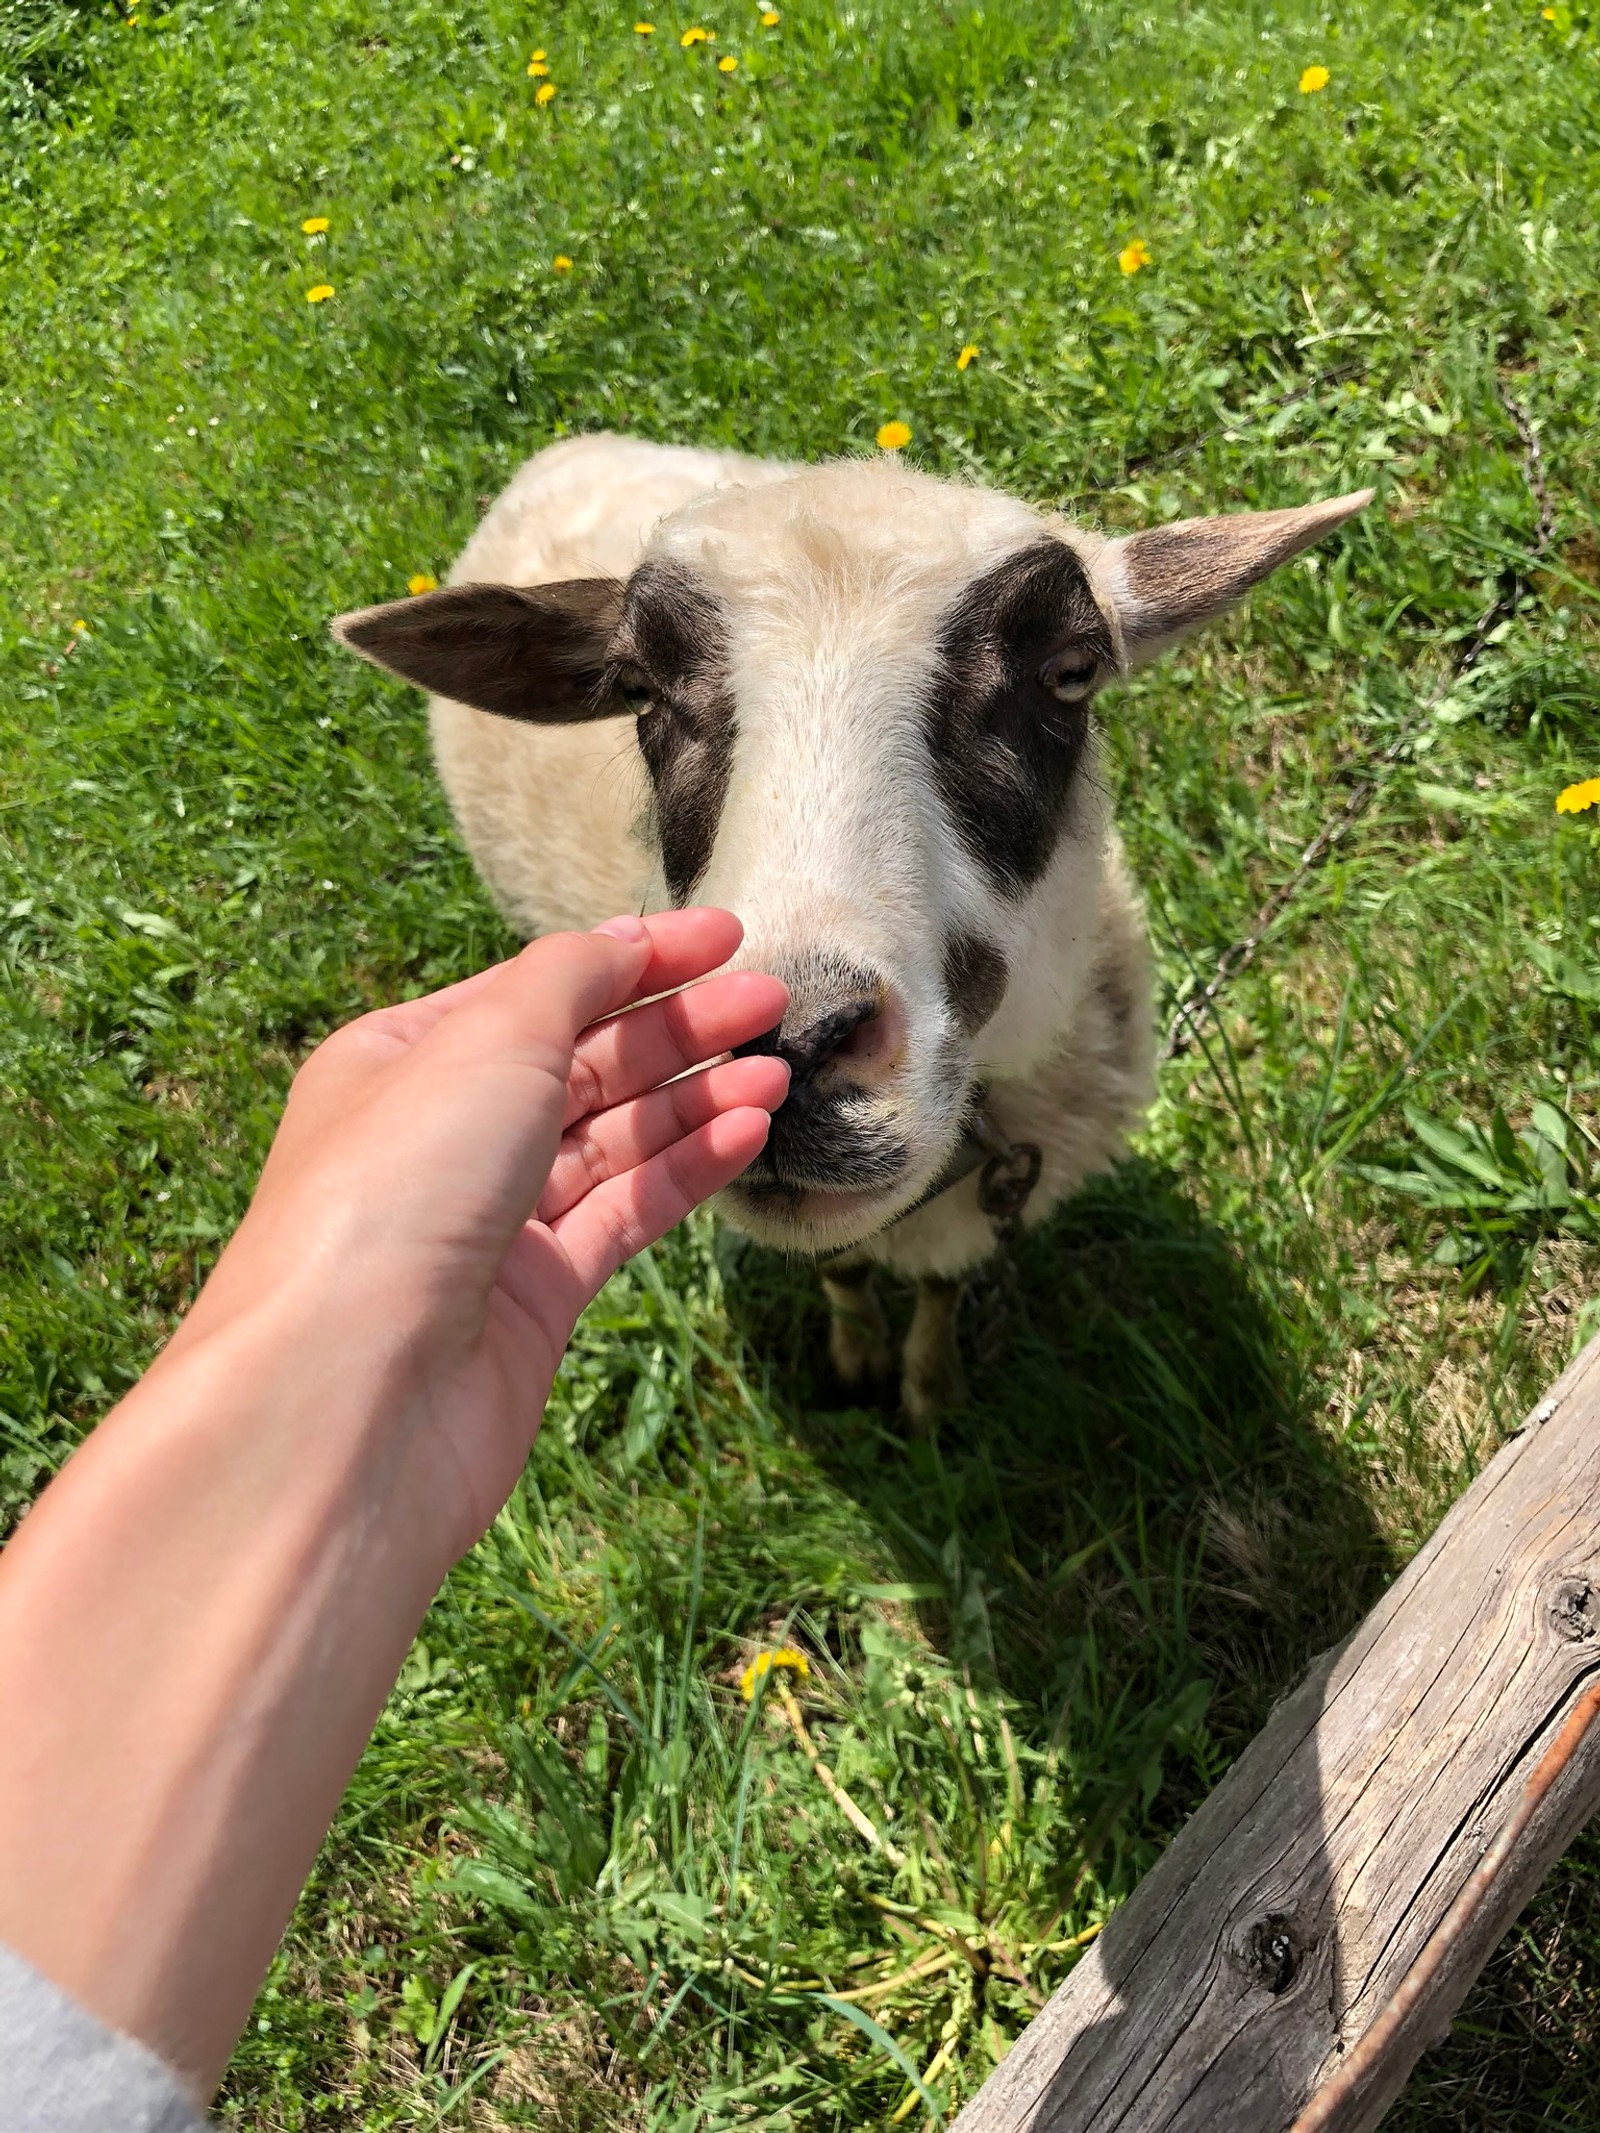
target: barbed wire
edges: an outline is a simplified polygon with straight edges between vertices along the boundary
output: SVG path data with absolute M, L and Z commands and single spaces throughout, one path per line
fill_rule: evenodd
M 1503 623 L 1514 616 L 1529 591 L 1531 574 L 1548 552 L 1554 538 L 1555 518 L 1546 480 L 1542 448 L 1531 418 L 1497 375 L 1496 391 L 1522 445 L 1524 475 L 1537 509 L 1535 536 L 1521 563 L 1505 573 L 1495 594 L 1437 685 L 1414 708 L 1368 771 L 1350 790 L 1341 807 L 1329 817 L 1301 853 L 1293 869 L 1260 907 L 1247 933 L 1222 951 L 1210 978 L 1180 1001 L 1170 1022 L 1161 1053 L 1163 1061 L 1181 1056 L 1193 1043 L 1227 987 L 1252 964 L 1268 934 L 1312 874 L 1368 810 L 1393 766 L 1408 754 L 1440 701 L 1480 660 Z

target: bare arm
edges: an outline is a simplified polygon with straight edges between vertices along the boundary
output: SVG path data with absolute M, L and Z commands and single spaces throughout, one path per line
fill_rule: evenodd
M 684 1081 L 671 1078 L 774 1024 L 785 1000 L 775 979 L 728 974 L 620 1016 L 616 1010 L 699 976 L 731 955 L 740 930 L 728 913 L 686 912 L 543 941 L 463 986 L 350 1024 L 316 1052 L 299 1075 L 252 1208 L 178 1335 L 38 1501 L 0 1562 L 0 1937 L 96 2014 L 157 2050 L 201 2098 L 215 2085 L 330 1819 L 429 1602 L 449 1566 L 490 1524 L 520 1474 L 574 1319 L 615 1267 L 740 1171 L 760 1148 L 787 1074 L 773 1058 L 735 1059 Z

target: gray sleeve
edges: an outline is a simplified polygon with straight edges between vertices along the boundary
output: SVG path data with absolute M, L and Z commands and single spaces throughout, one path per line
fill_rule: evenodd
M 145 2047 L 107 2028 L 15 1953 L 0 1944 L 0 2133 L 203 2133 L 204 2122 L 164 2064 Z

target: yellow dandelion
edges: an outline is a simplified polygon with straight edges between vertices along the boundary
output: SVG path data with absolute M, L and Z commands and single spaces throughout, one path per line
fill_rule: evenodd
M 428 572 L 415 572 L 407 578 L 407 590 L 410 595 L 417 596 L 437 589 L 437 579 Z
M 326 301 L 334 296 L 335 292 L 333 285 L 325 283 L 320 283 L 306 290 L 306 302 L 313 304 L 319 304 Z
M 1147 243 L 1141 238 L 1134 238 L 1118 253 L 1118 262 L 1121 272 L 1129 277 L 1151 264 L 1151 255 Z
M 1560 792 L 1555 803 L 1556 811 L 1562 813 L 1578 813 L 1600 805 L 1600 776 L 1571 785 Z
M 655 25 L 645 21 L 638 21 L 633 26 L 635 34 L 642 37 L 647 37 L 655 34 Z
M 680 38 L 680 46 L 685 49 L 710 41 L 711 33 L 703 27 L 694 26 L 685 30 Z
M 890 420 L 881 426 L 876 433 L 876 443 L 880 450 L 893 451 L 901 449 L 912 440 L 911 427 L 901 420 Z
M 541 83 L 535 93 L 535 103 L 541 107 L 549 104 L 554 98 L 557 92 L 554 84 L 546 81 Z
M 979 357 L 981 350 L 977 344 L 967 344 L 961 350 L 956 359 L 956 369 L 963 372 Z
M 548 76 L 550 70 L 548 64 L 538 59 L 530 61 L 526 71 L 530 77 L 540 78 Z
M 741 1690 L 746 1701 L 753 1701 L 760 1681 L 771 1672 L 785 1672 L 794 1674 L 798 1680 L 808 1680 L 810 1672 L 809 1663 L 804 1653 L 795 1648 L 786 1646 L 767 1652 L 760 1653 L 745 1670 L 741 1678 Z
M 1555 22 L 1557 18 L 1557 10 L 1553 7 L 1546 7 L 1541 11 L 1543 20 L 1550 22 Z
M 537 48 L 530 55 L 530 63 L 544 62 L 548 56 L 547 50 L 543 48 Z
M 72 620 L 71 627 L 73 631 L 81 633 L 89 631 L 89 622 L 82 617 Z
M 763 11 L 760 17 L 760 22 L 763 27 L 773 27 L 778 25 L 782 19 L 779 10 L 768 8 Z
M 1329 68 L 1320 64 L 1314 64 L 1306 67 L 1300 76 L 1298 85 L 1299 93 L 1306 95 L 1319 92 L 1327 86 L 1331 78 Z
M 556 255 L 552 262 L 552 267 L 555 272 L 563 274 L 570 273 L 573 267 L 573 260 L 566 255 Z
M 313 216 L 303 220 L 301 227 L 303 233 L 309 236 L 319 235 L 327 232 L 330 226 L 329 218 L 325 216 Z
M 738 64 L 737 59 L 731 55 L 725 55 L 717 61 L 718 70 L 726 75 L 736 71 Z

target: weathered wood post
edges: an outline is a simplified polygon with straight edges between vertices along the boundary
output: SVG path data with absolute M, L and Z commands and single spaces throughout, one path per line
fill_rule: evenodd
M 1600 1353 L 1595 1340 L 1474 1483 L 1372 1613 L 1341 1648 L 1319 1660 L 1184 1829 L 956 2123 L 958 2133 L 1366 2133 L 1384 2116 L 1424 2047 L 1440 2035 L 1494 1946 L 1545 1872 L 1600 1802 Z

